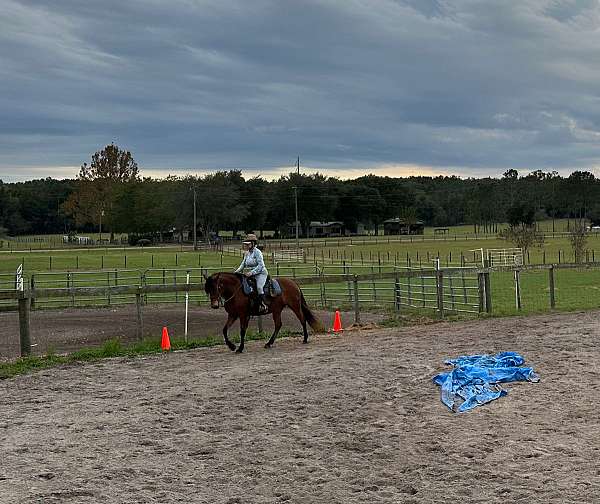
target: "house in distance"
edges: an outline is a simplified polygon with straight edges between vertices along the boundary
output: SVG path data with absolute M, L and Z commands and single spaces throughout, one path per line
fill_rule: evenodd
M 402 218 L 396 217 L 384 221 L 384 235 L 420 235 L 424 234 L 424 223 L 418 220 L 409 222 Z
M 314 221 L 310 222 L 309 229 L 309 237 L 313 238 L 326 237 L 339 237 L 345 235 L 345 228 L 344 223 L 339 221 L 327 222 L 320 222 Z

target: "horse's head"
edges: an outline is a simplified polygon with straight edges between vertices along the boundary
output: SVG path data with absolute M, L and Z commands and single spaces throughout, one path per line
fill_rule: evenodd
M 210 298 L 211 307 L 214 309 L 219 309 L 219 299 L 221 298 L 221 294 L 219 291 L 219 273 L 215 273 L 209 277 L 204 277 L 206 278 L 205 287 L 205 291 Z

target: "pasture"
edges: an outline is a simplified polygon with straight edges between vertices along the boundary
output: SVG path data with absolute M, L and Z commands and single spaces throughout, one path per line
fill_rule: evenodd
M 0 469 L 0 491 L 4 502 L 162 502 L 237 503 L 324 502 L 433 503 L 443 501 L 572 503 L 600 501 L 597 462 L 599 451 L 597 400 L 600 386 L 597 312 L 510 318 L 317 336 L 304 346 L 297 338 L 280 340 L 270 352 L 262 348 L 262 342 L 249 342 L 246 354 L 236 355 L 221 347 L 138 358 L 104 360 L 95 363 L 57 368 L 2 381 L 4 413 L 0 426 L 3 465 Z M 439 388 L 430 381 L 434 374 L 444 369 L 443 360 L 462 354 L 505 351 L 518 350 L 541 376 L 541 383 L 508 383 L 509 395 L 465 414 L 453 414 L 439 401 Z
M 239 257 L 207 252 L 196 252 L 183 247 L 157 248 L 113 248 L 0 253 L 0 288 L 10 288 L 14 281 L 14 272 L 19 264 L 23 264 L 27 277 L 35 274 L 37 287 L 136 285 L 144 280 L 150 283 L 184 283 L 187 268 L 195 270 L 192 275 L 199 281 L 201 268 L 231 270 L 239 264 Z M 440 253 L 442 267 L 460 264 L 460 254 L 475 248 L 503 247 L 507 243 L 488 240 L 459 242 L 438 240 L 431 242 L 407 241 L 386 243 L 381 238 L 379 243 L 371 245 L 350 245 L 348 240 L 342 241 L 340 246 L 307 248 L 307 263 L 281 263 L 277 266 L 272 263 L 267 248 L 266 259 L 270 272 L 284 276 L 311 276 L 319 274 L 364 273 L 383 271 L 392 271 L 394 267 L 432 267 L 432 259 Z M 548 311 L 550 302 L 547 272 L 522 272 L 521 279 L 522 308 L 518 310 L 516 306 L 513 273 L 492 273 L 491 280 L 494 315 L 507 315 Z M 600 307 L 600 269 L 591 268 L 583 270 L 561 270 L 556 272 L 556 309 L 561 310 L 586 309 Z M 558 263 L 558 254 L 562 249 L 561 262 L 572 260 L 567 238 L 548 239 L 543 251 L 536 249 L 531 252 L 531 263 L 542 263 L 545 255 L 546 262 Z M 591 235 L 588 244 L 588 260 L 596 259 L 595 246 L 600 252 L 600 237 Z M 344 303 L 342 292 L 347 290 L 343 283 L 335 287 L 338 306 Z M 308 293 L 324 308 L 334 308 L 336 303 L 325 305 L 316 293 Z M 182 296 L 166 295 L 161 298 L 164 302 L 182 300 Z M 479 265 L 479 254 L 475 253 L 475 263 L 472 254 L 467 265 Z M 89 299 L 82 304 L 99 304 Z

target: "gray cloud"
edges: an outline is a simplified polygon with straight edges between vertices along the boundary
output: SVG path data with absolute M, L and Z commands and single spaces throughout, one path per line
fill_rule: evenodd
M 498 173 L 509 167 L 525 170 L 591 168 L 600 160 L 600 69 L 596 63 L 600 37 L 600 6 L 593 0 L 525 0 L 518 2 L 423 0 L 235 0 L 123 1 L 81 2 L 76 0 L 32 1 L 0 0 L 0 178 L 19 178 L 53 167 L 77 166 L 110 141 L 132 150 L 140 165 L 149 169 L 200 170 L 237 167 L 265 171 L 279 169 L 299 153 L 308 164 L 324 171 L 384 165 L 418 165 L 463 173 Z

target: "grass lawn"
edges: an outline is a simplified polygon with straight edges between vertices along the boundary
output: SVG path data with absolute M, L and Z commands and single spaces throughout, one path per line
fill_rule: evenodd
M 239 263 L 239 257 L 194 251 L 177 246 L 149 248 L 129 247 L 92 249 L 12 252 L 0 251 L 0 288 L 11 289 L 14 285 L 14 271 L 22 263 L 28 280 L 33 274 L 36 287 L 140 285 L 144 281 L 148 284 L 185 283 L 186 269 L 192 269 L 192 282 L 203 282 L 199 268 L 232 271 Z M 367 243 L 351 244 L 349 239 L 340 239 L 340 247 L 330 239 L 327 247 L 307 248 L 307 264 L 271 263 L 267 242 L 265 256 L 271 274 L 283 276 L 312 276 L 322 272 L 326 274 L 340 274 L 344 272 L 341 262 L 346 261 L 348 273 L 359 274 L 379 271 L 379 258 L 382 271 L 393 271 L 394 265 L 405 266 L 409 260 L 412 266 L 432 267 L 433 258 L 440 254 L 442 266 L 460 264 L 461 253 L 469 263 L 479 265 L 480 254 L 469 252 L 474 249 L 504 248 L 511 245 L 494 237 L 475 239 L 458 239 L 459 233 L 467 231 L 468 227 L 451 228 L 451 234 L 444 239 L 430 240 L 433 232 L 430 228 L 423 237 L 404 237 L 402 242 L 393 241 L 396 237 L 370 238 Z M 555 277 L 557 310 L 572 310 L 600 307 L 600 270 L 556 270 Z M 522 313 L 545 311 L 549 308 L 548 271 L 521 273 Z M 494 314 L 503 315 L 518 313 L 515 306 L 514 283 L 512 273 L 494 273 L 491 278 L 493 307 Z M 566 237 L 548 237 L 542 249 L 532 249 L 529 255 L 530 263 L 554 263 L 563 262 L 572 262 L 571 247 Z M 330 284 L 325 287 L 333 301 L 343 302 L 349 296 L 346 284 Z M 596 259 L 596 250 L 600 260 L 600 236 L 590 235 L 587 246 L 589 260 Z M 304 288 L 313 300 L 323 299 L 318 286 Z M 161 296 L 162 301 L 181 300 L 182 294 Z M 556 231 L 566 229 L 566 221 L 556 221 Z M 541 227 L 551 228 L 551 222 L 544 222 Z

